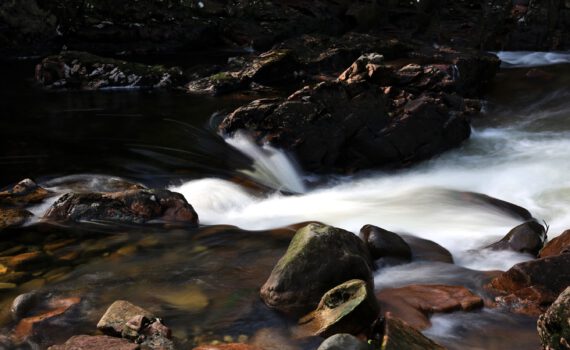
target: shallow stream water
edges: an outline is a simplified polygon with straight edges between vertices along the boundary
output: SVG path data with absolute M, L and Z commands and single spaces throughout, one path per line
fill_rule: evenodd
M 41 330 L 22 347 L 46 346 L 80 333 L 93 333 L 98 318 L 112 301 L 125 298 L 162 316 L 173 330 L 181 348 L 188 348 L 199 339 L 220 340 L 242 336 L 278 342 L 282 348 L 314 349 L 319 340 L 291 341 L 294 324 L 262 306 L 257 293 L 295 230 L 286 226 L 307 221 L 321 221 L 356 233 L 364 224 L 373 224 L 400 233 L 428 238 L 452 252 L 456 265 L 420 262 L 378 270 L 375 276 L 376 289 L 416 283 L 439 283 L 463 285 L 482 295 L 487 271 L 506 270 L 516 263 L 530 259 L 529 255 L 478 249 L 501 238 L 520 221 L 492 207 L 464 199 L 463 191 L 482 193 L 523 206 L 549 225 L 549 239 L 570 227 L 570 177 L 570 65 L 561 63 L 540 68 L 545 74 L 530 75 L 528 65 L 543 65 L 531 57 L 509 53 L 504 57 L 515 60 L 501 71 L 486 101 L 485 113 L 473 121 L 473 136 L 459 148 L 408 169 L 386 172 L 372 171 L 349 176 L 320 177 L 300 173 L 286 155 L 277 150 L 257 148 L 241 138 L 226 142 L 214 132 L 215 112 L 226 111 L 259 96 L 235 95 L 223 98 L 195 97 L 180 92 L 166 93 L 144 91 L 44 92 L 31 87 L 32 63 L 11 63 L 2 67 L 0 137 L 2 144 L 0 183 L 7 185 L 28 176 L 55 190 L 107 190 L 121 185 L 115 176 L 154 187 L 167 187 L 183 193 L 199 214 L 202 226 L 198 229 L 157 225 L 137 227 L 90 224 L 64 227 L 42 222 L 1 233 L 0 250 L 49 251 L 56 257 L 74 253 L 71 258 L 34 267 L 18 289 L 0 294 L 0 324 L 7 335 L 14 325 L 8 310 L 15 295 L 34 289 L 45 295 L 79 295 L 83 300 L 73 313 Z M 482 311 L 433 316 L 433 326 L 424 332 L 451 349 L 534 349 L 538 347 L 535 319 L 485 307 Z M 62 243 L 64 247 L 53 252 L 49 249 L 53 243 Z M 33 210 L 41 215 L 48 202 Z M 246 177 L 262 185 L 253 187 Z

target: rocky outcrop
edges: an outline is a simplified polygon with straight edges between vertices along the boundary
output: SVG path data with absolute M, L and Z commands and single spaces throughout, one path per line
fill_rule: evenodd
M 539 257 L 542 258 L 560 255 L 561 254 L 565 254 L 570 253 L 570 229 L 561 234 L 545 244 L 539 254 Z
M 298 230 L 291 242 L 287 251 L 274 268 L 268 279 L 262 287 L 260 293 L 264 302 L 270 307 L 286 313 L 301 315 L 315 309 L 324 294 L 331 289 L 349 280 L 356 279 L 362 280 L 372 289 L 372 262 L 364 243 L 354 234 L 341 229 L 321 224 L 310 224 Z
M 547 257 L 517 264 L 506 272 L 493 279 L 488 287 L 492 290 L 501 294 L 495 298 L 498 305 L 512 309 L 513 311 L 532 315 L 537 315 L 543 312 L 570 283 L 570 271 L 567 266 L 570 266 L 570 254 L 562 254 L 562 255 Z
M 359 236 L 367 245 L 373 259 L 378 260 L 376 259 L 390 260 L 386 263 L 401 262 L 407 262 L 411 261 L 412 253 L 408 244 L 397 234 L 372 225 L 364 225 L 360 231 Z
M 13 186 L 13 187 L 0 192 L 0 205 L 17 206 L 21 206 L 39 203 L 41 202 L 50 195 L 49 191 L 39 186 L 31 179 L 25 179 Z
M 409 325 L 405 322 L 395 317 L 389 313 L 386 313 L 384 321 L 384 330 L 380 350 L 400 350 L 404 349 L 409 350 L 443 350 L 446 349 L 423 335 L 417 330 Z
M 44 219 L 56 221 L 105 221 L 142 224 L 151 220 L 184 223 L 194 226 L 198 225 L 198 216 L 192 207 L 181 194 L 165 190 L 132 189 L 123 192 L 101 193 L 70 193 L 59 198 L 45 214 Z
M 511 230 L 509 232 L 506 236 L 499 241 L 488 246 L 487 249 L 498 250 L 512 250 L 518 252 L 531 254 L 537 256 L 540 250 L 541 250 L 546 239 L 546 229 L 535 220 L 531 220 L 519 225 Z
M 161 66 L 152 66 L 96 56 L 83 52 L 64 51 L 58 55 L 50 56 L 44 59 L 36 67 L 35 77 L 37 82 L 44 87 L 54 89 L 72 89 L 91 90 L 121 88 L 169 88 L 182 87 L 186 82 L 183 72 L 178 68 L 169 68 Z
M 317 309 L 300 319 L 299 323 L 304 331 L 309 333 L 310 335 L 321 336 L 326 338 L 339 333 L 347 333 L 356 335 L 368 328 L 377 318 L 380 310 L 375 295 L 365 281 L 359 280 L 350 280 L 328 291 L 322 298 L 318 305 Z
M 548 309 L 545 313 L 540 316 L 537 323 L 537 328 L 544 350 L 561 350 L 570 349 L 570 287 L 568 287 L 560 294 L 556 300 Z
M 441 285 L 410 285 L 406 287 L 385 289 L 377 293 L 377 297 L 384 312 L 389 312 L 393 315 L 405 321 L 413 327 L 422 330 L 428 328 L 431 324 L 429 317 L 435 313 L 446 313 L 458 311 L 469 311 L 483 307 L 483 302 L 482 298 L 474 294 L 465 287 Z

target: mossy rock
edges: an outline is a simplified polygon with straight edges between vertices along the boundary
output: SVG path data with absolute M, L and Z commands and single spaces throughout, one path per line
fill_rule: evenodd
M 557 299 L 546 312 L 539 317 L 537 324 L 538 331 L 543 347 L 549 350 L 564 350 L 570 348 L 570 286 L 566 290 L 561 293 Z

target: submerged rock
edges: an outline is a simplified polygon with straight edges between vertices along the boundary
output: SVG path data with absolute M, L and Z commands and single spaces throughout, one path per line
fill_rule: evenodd
M 529 253 L 535 256 L 539 253 L 546 239 L 546 229 L 535 220 L 531 220 L 519 225 L 511 230 L 509 232 L 504 238 L 497 242 L 488 246 L 487 249 L 498 250 L 505 250 L 507 249 L 522 253 Z
M 512 309 L 513 311 L 532 315 L 537 315 L 543 312 L 570 283 L 570 254 L 562 254 L 562 255 L 547 257 L 533 260 L 517 264 L 507 271 L 492 280 L 488 287 L 492 290 L 497 291 L 502 294 L 495 298 L 498 304 Z
M 152 189 L 134 189 L 126 191 L 109 193 L 69 193 L 59 198 L 45 214 L 44 219 L 59 221 L 107 221 L 127 223 L 143 223 L 153 220 L 162 220 L 168 222 L 175 222 L 186 223 L 194 226 L 198 225 L 198 216 L 192 207 L 181 194 L 166 190 Z
M 24 179 L 11 188 L 4 191 L 0 192 L 0 204 L 15 206 L 20 206 L 38 203 L 42 201 L 51 194 L 49 191 L 39 186 L 31 179 Z
M 408 244 L 397 234 L 372 225 L 365 225 L 360 229 L 359 237 L 367 244 L 373 259 L 377 260 L 382 258 L 386 260 L 395 260 L 399 262 L 407 262 L 411 261 L 412 253 Z
M 544 349 L 549 350 L 561 350 L 570 349 L 570 287 L 568 287 L 560 294 L 556 300 L 548 309 L 544 314 L 540 315 L 537 324 L 538 332 Z
M 367 344 L 354 336 L 350 334 L 336 334 L 326 339 L 317 350 L 369 350 L 368 344 Z
M 75 336 L 66 341 L 64 344 L 51 346 L 47 350 L 111 350 L 109 349 L 118 350 L 139 350 L 140 348 L 139 344 L 132 343 L 124 339 L 117 338 L 103 335 L 102 336 L 98 336 L 78 335 L 80 336 Z
M 570 230 L 567 230 L 557 237 L 546 243 L 540 252 L 539 257 L 541 258 L 553 256 L 570 253 Z
M 445 350 L 445 348 L 426 337 L 420 332 L 403 321 L 387 313 L 384 322 L 384 333 L 381 346 L 381 350 Z
M 300 319 L 299 323 L 303 329 L 312 335 L 321 336 L 326 338 L 338 333 L 343 333 L 358 334 L 369 327 L 377 319 L 380 309 L 377 301 L 371 288 L 365 281 L 359 280 L 350 280 L 328 291 L 322 298 L 316 310 Z
M 317 307 L 322 296 L 331 289 L 348 280 L 360 278 L 372 289 L 372 262 L 364 243 L 354 234 L 344 230 L 326 225 L 313 223 L 299 229 L 293 238 L 287 251 L 274 268 L 270 276 L 261 289 L 260 293 L 263 300 L 268 306 L 283 312 L 300 315 Z
M 397 317 L 405 321 L 412 326 L 421 330 L 428 328 L 431 324 L 429 318 L 434 313 L 447 313 L 457 311 L 469 311 L 483 307 L 483 302 L 482 298 L 474 294 L 465 287 L 441 285 L 411 285 L 399 288 L 393 288 L 381 290 L 377 295 L 379 301 L 383 311 L 388 312 Z
M 36 66 L 35 78 L 38 83 L 47 88 L 58 88 L 92 90 L 107 88 L 171 88 L 184 86 L 186 80 L 180 68 L 169 68 L 161 66 L 152 66 L 96 56 L 85 52 L 64 51 L 58 55 L 49 56 Z

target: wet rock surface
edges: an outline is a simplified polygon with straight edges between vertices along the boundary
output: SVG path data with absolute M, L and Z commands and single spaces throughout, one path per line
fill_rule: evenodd
M 546 229 L 535 220 L 530 220 L 514 228 L 501 240 L 488 246 L 487 249 L 498 250 L 505 250 L 507 249 L 522 253 L 529 253 L 536 256 L 542 248 L 546 238 Z
M 547 242 L 541 250 L 538 257 L 542 258 L 549 257 L 558 255 L 570 253 L 570 229 L 561 234 L 557 237 Z
M 181 68 L 169 68 L 157 65 L 152 66 L 96 56 L 85 52 L 64 51 L 58 55 L 50 56 L 44 59 L 36 66 L 35 79 L 42 86 L 52 89 L 72 89 L 91 90 L 121 88 L 171 88 L 182 87 L 186 81 Z
M 31 179 L 24 179 L 12 187 L 4 191 L 0 192 L 0 205 L 17 206 L 24 206 L 41 202 L 50 195 L 49 191 L 39 186 Z
M 540 316 L 537 323 L 537 327 L 541 340 L 544 349 L 549 350 L 559 350 L 568 349 L 570 346 L 570 287 L 563 291 L 545 313 Z
M 18 226 L 24 224 L 29 218 L 33 216 L 33 214 L 25 209 L 7 208 L 0 208 L 0 230 L 10 227 L 14 226 Z
M 270 276 L 261 289 L 260 293 L 264 302 L 270 307 L 286 313 L 301 315 L 317 307 L 322 296 L 329 290 L 350 279 L 362 279 L 371 289 L 372 283 L 372 262 L 364 243 L 353 233 L 344 230 L 321 224 L 310 224 L 298 230 L 291 242 L 287 251 L 274 268 Z
M 169 222 L 187 223 L 194 226 L 198 225 L 198 215 L 182 195 L 166 190 L 131 189 L 123 192 L 101 193 L 69 193 L 59 198 L 45 214 L 44 219 L 56 221 L 104 221 L 141 224 L 153 220 L 158 220 Z
M 409 325 L 405 322 L 387 313 L 384 320 L 384 331 L 381 346 L 381 350 L 399 350 L 403 349 L 416 350 L 441 350 L 446 349 L 423 335 L 417 330 Z
M 370 251 L 372 258 L 376 260 L 381 259 L 386 260 L 386 263 L 397 262 L 403 262 L 403 263 L 411 261 L 412 252 L 408 244 L 397 234 L 372 225 L 364 225 L 360 231 L 359 236 L 367 245 Z
M 321 344 L 317 350 L 368 350 L 368 345 L 359 339 L 354 336 L 350 334 L 337 334 L 328 338 Z
M 411 249 L 413 261 L 429 261 L 447 263 L 453 264 L 454 260 L 452 255 L 447 249 L 433 241 L 409 235 L 403 235 L 401 236 Z
M 321 336 L 326 338 L 334 335 L 340 333 L 358 334 L 369 327 L 377 318 L 380 311 L 377 300 L 372 291 L 365 281 L 359 280 L 350 280 L 328 291 L 322 298 L 316 310 L 313 311 L 299 320 L 302 329 L 312 335 Z
M 570 283 L 570 272 L 567 267 L 570 265 L 570 254 L 563 254 L 561 255 L 537 259 L 517 264 L 507 271 L 492 280 L 488 287 L 492 290 L 499 291 L 502 295 L 495 297 L 498 305 L 506 307 L 513 310 L 513 311 L 536 316 L 543 312 Z
M 135 328 L 137 323 L 138 323 L 138 327 L 137 332 L 141 330 L 148 322 L 144 322 L 144 319 L 153 319 L 155 316 L 148 311 L 127 301 L 121 300 L 114 302 L 107 310 L 98 322 L 97 327 L 100 331 L 108 335 L 115 336 L 120 336 L 125 331 Z M 138 319 L 138 322 L 134 319 Z
M 100 336 L 79 335 L 71 338 L 68 341 L 61 345 L 56 345 L 49 347 L 49 350 L 79 350 L 77 349 L 86 350 L 137 350 L 142 348 L 137 344 L 132 343 L 124 339 L 116 338 L 104 335 Z
M 410 285 L 405 287 L 380 290 L 376 295 L 384 312 L 389 312 L 394 316 L 405 321 L 413 327 L 422 330 L 432 326 L 429 317 L 435 313 L 446 313 L 458 311 L 471 311 L 483 307 L 483 299 L 469 291 L 466 287 L 441 285 Z

